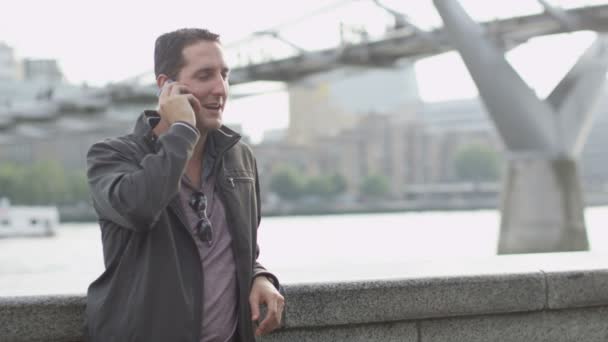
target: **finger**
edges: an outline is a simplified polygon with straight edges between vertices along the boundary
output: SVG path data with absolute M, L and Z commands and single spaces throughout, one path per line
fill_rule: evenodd
M 161 88 L 159 97 L 161 98 L 165 98 L 169 96 L 170 92 L 170 88 L 172 83 L 166 81 Z
M 268 313 L 266 317 L 261 323 L 255 333 L 259 336 L 270 332 L 277 328 L 279 326 L 279 322 L 277 319 L 276 312 L 273 313 L 269 312 Z
M 284 311 L 285 301 L 284 302 L 284 297 L 279 294 L 277 299 L 275 300 L 276 306 L 276 320 L 277 324 L 275 328 L 280 326 L 282 321 L 282 315 Z
M 188 89 L 185 85 L 174 82 L 172 82 L 171 85 L 171 90 L 170 95 L 174 96 L 182 94 L 186 94 L 190 93 Z
M 200 102 L 195 96 L 191 94 L 187 94 L 186 96 L 193 109 L 195 113 L 199 113 L 202 109 L 202 106 Z
M 267 304 L 268 311 L 265 318 L 258 328 L 259 334 L 265 334 L 270 332 L 277 328 L 280 325 L 281 317 L 279 310 L 279 300 L 274 300 Z
M 277 315 L 279 325 L 282 320 L 282 315 L 284 311 L 284 300 L 282 300 L 278 302 Z
M 250 304 L 252 316 L 252 321 L 256 321 L 259 319 L 260 313 L 258 297 L 256 296 L 251 296 L 249 302 L 250 300 Z

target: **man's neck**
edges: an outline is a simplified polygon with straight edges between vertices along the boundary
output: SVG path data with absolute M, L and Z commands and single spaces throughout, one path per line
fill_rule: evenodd
M 199 139 L 193 150 L 192 156 L 191 156 L 186 167 L 186 174 L 191 182 L 196 188 L 200 188 L 201 184 L 202 175 L 203 169 L 204 152 L 207 140 L 208 134 L 208 130 L 199 130 L 200 134 L 201 134 Z
M 194 148 L 192 158 L 191 156 L 190 163 L 194 160 L 200 162 L 202 161 L 203 157 L 204 149 L 206 144 L 208 133 L 208 131 L 200 131 L 200 137 Z

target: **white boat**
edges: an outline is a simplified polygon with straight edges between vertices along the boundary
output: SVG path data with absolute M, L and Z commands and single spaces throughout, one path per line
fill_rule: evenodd
M 6 199 L 0 199 L 0 238 L 16 237 L 53 236 L 59 224 L 59 214 L 57 208 L 52 206 L 11 206 Z

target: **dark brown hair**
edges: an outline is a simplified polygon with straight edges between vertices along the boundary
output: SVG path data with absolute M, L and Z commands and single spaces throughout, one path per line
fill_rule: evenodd
M 169 78 L 176 79 L 180 70 L 184 65 L 184 61 L 182 52 L 184 48 L 201 40 L 206 41 L 219 42 L 219 35 L 212 32 L 206 29 L 189 28 L 185 28 L 163 34 L 156 39 L 154 51 L 154 66 L 155 76 L 157 77 L 161 74 L 166 74 Z

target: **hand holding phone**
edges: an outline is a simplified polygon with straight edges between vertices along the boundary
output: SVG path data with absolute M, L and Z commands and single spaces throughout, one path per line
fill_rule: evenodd
M 183 121 L 196 126 L 196 115 L 201 109 L 201 105 L 194 95 L 190 94 L 186 86 L 173 81 L 169 79 L 162 87 L 159 97 L 159 113 L 164 120 L 171 124 L 177 121 Z

